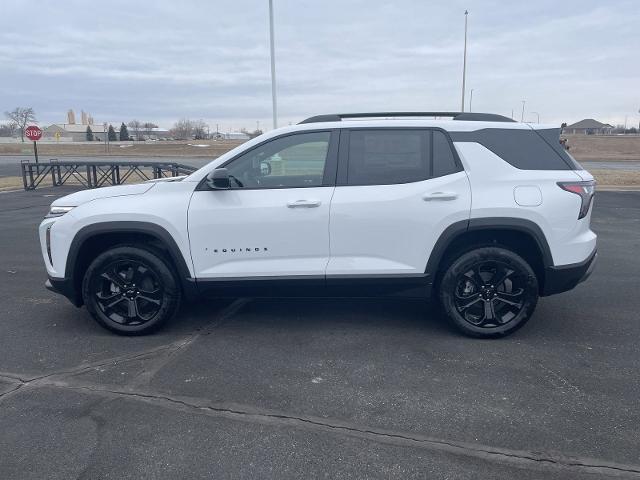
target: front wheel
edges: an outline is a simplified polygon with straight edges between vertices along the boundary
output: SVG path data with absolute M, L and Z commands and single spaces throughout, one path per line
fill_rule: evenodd
M 521 257 L 508 249 L 497 247 L 483 247 L 464 253 L 451 263 L 444 274 L 440 284 L 439 297 L 446 314 L 455 327 L 467 335 L 475 337 L 494 337 L 508 335 L 524 325 L 533 313 L 538 299 L 538 284 L 536 276 L 529 264 Z
M 83 296 L 86 307 L 95 320 L 104 327 L 119 334 L 128 335 L 146 334 L 158 328 L 176 313 L 180 300 L 180 289 L 175 276 L 170 267 L 158 252 L 133 246 L 120 246 L 111 249 L 97 256 L 86 271 L 83 283 Z

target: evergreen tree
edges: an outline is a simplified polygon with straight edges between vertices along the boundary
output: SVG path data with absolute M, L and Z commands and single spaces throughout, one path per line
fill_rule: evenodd
M 108 132 L 108 138 L 109 142 L 118 140 L 117 139 L 117 136 L 115 130 L 112 125 L 109 125 Z
M 129 141 L 130 139 L 127 126 L 123 122 L 121 125 L 119 133 L 119 140 L 122 141 Z
M 94 136 L 90 126 L 87 126 L 86 133 L 86 140 L 88 141 L 92 141 L 94 140 Z

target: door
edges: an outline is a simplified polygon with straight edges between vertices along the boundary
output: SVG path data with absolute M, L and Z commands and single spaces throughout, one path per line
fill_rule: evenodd
M 469 181 L 446 133 L 438 129 L 398 128 L 381 129 L 357 129 L 343 131 L 340 146 L 338 180 L 331 207 L 331 256 L 327 269 L 327 279 L 350 276 L 367 277 L 425 277 L 426 264 L 435 243 L 446 227 L 457 221 L 469 219 L 471 200 Z
M 324 276 L 329 256 L 329 211 L 331 198 L 334 190 L 337 149 L 337 140 L 333 140 L 331 131 L 315 131 L 285 135 L 272 139 L 241 154 L 225 164 L 231 180 L 231 188 L 227 190 L 195 190 L 189 207 L 188 224 L 193 263 L 197 279 L 248 279 L 255 277 Z

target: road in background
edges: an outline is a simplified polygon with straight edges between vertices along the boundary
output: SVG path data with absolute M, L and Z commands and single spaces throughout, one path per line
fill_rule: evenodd
M 597 193 L 592 225 L 599 236 L 599 260 L 592 278 L 569 293 L 541 299 L 531 321 L 511 337 L 498 340 L 476 340 L 463 337 L 447 326 L 435 308 L 424 301 L 399 299 L 208 300 L 185 306 L 180 316 L 154 336 L 124 338 L 108 333 L 63 298 L 44 289 L 45 272 L 37 240 L 37 226 L 54 197 L 70 192 L 68 187 L 3 194 L 0 208 L 0 479 L 135 478 L 399 478 L 511 479 L 636 478 L 640 475 L 639 445 L 640 297 L 640 255 L 640 193 Z

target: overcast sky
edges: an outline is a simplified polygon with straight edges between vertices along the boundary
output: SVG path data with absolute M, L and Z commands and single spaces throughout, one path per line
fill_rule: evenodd
M 468 89 L 474 88 L 472 110 L 520 116 L 523 98 L 526 102 L 525 121 L 540 119 L 544 123 L 572 122 L 589 117 L 608 122 L 637 124 L 640 117 L 640 0 L 599 1 L 579 0 L 492 1 L 362 0 L 275 0 L 276 56 L 280 125 L 316 114 L 355 111 L 406 110 L 460 110 L 464 9 L 469 8 Z M 179 117 L 202 118 L 222 130 L 262 127 L 271 129 L 268 0 L 163 0 L 145 1 L 2 0 L 0 7 L 0 112 L 19 106 L 33 106 L 42 125 L 65 122 L 67 109 L 74 108 L 78 121 L 81 108 L 92 114 L 96 122 L 152 121 L 169 128 Z

